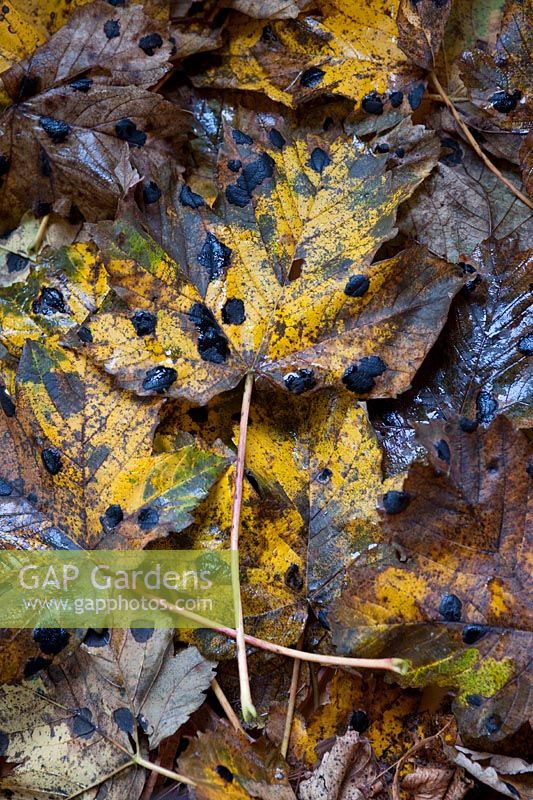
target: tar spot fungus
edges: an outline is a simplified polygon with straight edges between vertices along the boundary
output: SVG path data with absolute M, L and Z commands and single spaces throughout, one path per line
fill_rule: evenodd
M 459 427 L 463 432 L 470 433 L 474 432 L 477 428 L 479 423 L 475 420 L 470 419 L 466 417 L 461 417 L 459 421 Z
M 400 147 L 395 150 L 395 154 L 398 158 L 402 159 L 405 155 L 405 149 L 401 147 Z
M 219 364 L 225 362 L 229 353 L 228 341 L 210 310 L 204 305 L 200 303 L 195 303 L 191 308 L 189 312 L 189 317 L 199 332 L 197 347 L 201 358 L 206 361 Z
M 222 321 L 226 324 L 240 325 L 246 320 L 244 304 L 242 300 L 237 298 L 229 298 L 224 305 L 222 309 Z
M 124 517 L 122 509 L 119 504 L 110 504 L 100 519 L 102 526 L 106 529 L 113 529 L 119 525 L 123 521 Z
M 131 318 L 132 325 L 138 337 L 143 337 L 155 334 L 157 321 L 157 317 L 148 311 L 140 310 L 135 312 Z
M 331 163 L 331 157 L 322 149 L 317 147 L 312 151 L 309 163 L 312 169 L 320 174 L 326 166 Z
M 15 416 L 16 412 L 16 408 L 14 402 L 4 386 L 0 386 L 0 405 L 6 417 L 11 417 Z
M 52 663 L 52 659 L 36 656 L 38 657 L 31 658 L 27 661 L 24 667 L 23 673 L 25 678 L 28 678 L 33 676 L 50 665 Z
M 152 529 L 158 524 L 159 520 L 159 514 L 157 510 L 153 507 L 148 507 L 141 510 L 138 515 L 137 519 L 139 527 L 143 530 L 147 531 Z
M 233 129 L 231 135 L 236 144 L 249 145 L 253 144 L 253 139 L 249 136 L 241 131 L 236 129 Z
M 232 159 L 227 161 L 227 165 L 229 169 L 233 172 L 238 173 L 242 166 L 242 164 L 241 160 Z
M 41 453 L 42 462 L 47 472 L 52 475 L 58 474 L 62 467 L 61 455 L 59 450 L 54 447 L 43 449 Z
M 368 729 L 369 725 L 369 720 L 367 714 L 362 710 L 357 709 L 353 711 L 350 716 L 348 724 L 348 729 L 351 730 L 356 731 L 362 734 Z
M 160 48 L 163 44 L 163 40 L 161 36 L 157 33 L 152 33 L 144 36 L 139 40 L 139 47 L 143 50 L 146 55 L 151 56 L 155 55 L 155 50 Z
M 496 714 L 492 714 L 486 718 L 484 722 L 485 728 L 490 736 L 491 735 L 497 733 L 501 728 L 503 723 L 501 717 Z
M 6 257 L 6 263 L 9 273 L 17 272 L 22 270 L 29 266 L 30 260 L 25 257 L 15 253 L 9 252 Z
M 58 655 L 68 644 L 70 639 L 70 635 L 68 631 L 62 628 L 35 628 L 33 631 L 33 639 L 37 642 L 42 653 L 46 655 Z
M 210 281 L 220 277 L 224 274 L 225 268 L 229 265 L 232 253 L 232 250 L 224 244 L 213 234 L 208 232 L 201 250 L 197 258 L 198 263 L 206 269 Z
M 142 191 L 143 196 L 143 200 L 146 205 L 152 204 L 158 201 L 161 196 L 161 191 L 157 184 L 153 181 L 148 181 L 144 183 Z
M 476 420 L 481 424 L 488 424 L 495 418 L 498 405 L 497 400 L 488 392 L 482 390 L 478 392 L 476 399 Z
M 71 130 L 71 127 L 66 122 L 47 116 L 41 116 L 39 119 L 39 123 L 54 144 L 59 144 L 64 142 Z
M 169 388 L 177 379 L 177 374 L 176 370 L 170 367 L 161 366 L 157 366 L 148 370 L 142 383 L 143 389 L 147 391 L 154 391 L 161 392 Z
M 141 147 L 146 143 L 147 134 L 142 131 L 138 130 L 136 125 L 130 118 L 123 118 L 115 124 L 115 131 L 116 135 L 120 140 L 125 141 L 134 146 Z
M 483 699 L 480 695 L 474 694 L 469 694 L 471 695 L 467 695 L 466 700 L 468 704 L 469 705 L 473 707 L 480 707 L 483 703 Z
M 89 327 L 83 326 L 78 329 L 77 334 L 78 339 L 83 343 L 93 343 L 93 338 L 92 333 Z
M 383 102 L 382 100 L 376 91 L 372 91 L 365 96 L 362 101 L 362 107 L 365 112 L 376 115 L 381 115 L 383 112 Z
M 342 378 L 342 382 L 349 391 L 360 393 L 368 393 L 375 385 L 374 378 L 382 374 L 388 368 L 379 356 L 370 356 L 362 359 L 357 363 L 347 368 L 344 372 Z
M 215 770 L 219 776 L 227 783 L 231 783 L 233 780 L 233 774 L 228 768 L 220 764 L 216 766 Z
M 389 144 L 385 143 L 378 143 L 375 148 L 375 152 L 382 154 L 387 153 L 391 150 Z
M 422 101 L 425 90 L 424 84 L 418 84 L 411 88 L 408 94 L 408 101 L 411 108 L 413 112 L 418 109 Z
M 9 738 L 8 734 L 3 731 L 0 731 L 0 757 L 4 757 L 7 752 L 9 745 Z
M 305 368 L 286 374 L 283 379 L 285 385 L 289 392 L 298 395 L 313 388 L 316 384 L 316 379 L 313 370 Z
M 89 739 L 96 730 L 95 726 L 92 722 L 92 713 L 90 709 L 85 707 L 77 709 L 72 724 L 72 731 L 74 736 L 85 739 Z
M 2 478 L 0 478 L 0 496 L 5 497 L 11 495 L 13 491 L 13 486 L 9 482 Z
M 515 109 L 519 100 L 521 99 L 522 95 L 519 90 L 515 90 L 512 94 L 506 91 L 497 91 L 488 99 L 493 108 L 500 113 L 505 114 L 509 113 Z
M 286 572 L 284 581 L 287 587 L 295 591 L 301 591 L 304 585 L 304 582 L 300 572 L 299 566 L 295 563 L 291 563 Z
M 133 734 L 135 729 L 135 720 L 130 709 L 126 707 L 117 708 L 113 713 L 113 718 L 118 728 L 122 731 L 129 734 Z
M 116 38 L 120 36 L 120 22 L 117 20 L 109 20 L 105 22 L 103 27 L 104 33 L 107 39 L 111 39 Z
M 370 283 L 369 279 L 364 274 L 359 274 L 350 277 L 344 288 L 344 292 L 347 296 L 354 297 L 361 297 L 368 291 Z
M 87 93 L 93 84 L 93 80 L 89 78 L 80 78 L 71 82 L 69 85 L 73 90 L 78 92 Z
M 192 191 L 188 185 L 184 184 L 180 192 L 179 199 L 181 204 L 191 208 L 196 209 L 204 205 L 204 201 L 202 197 L 198 194 Z
M 96 630 L 89 628 L 83 642 L 89 647 L 97 648 L 105 646 L 109 644 L 111 637 L 110 631 L 107 628 Z
M 445 621 L 450 622 L 459 622 L 461 618 L 462 608 L 461 600 L 455 594 L 447 594 L 442 597 L 438 611 Z
M 131 628 L 131 633 L 135 641 L 139 643 L 145 643 L 151 639 L 154 632 L 154 628 L 145 627 L 143 628 Z
M 69 313 L 62 294 L 58 289 L 54 288 L 44 287 L 39 296 L 32 304 L 32 309 L 33 313 L 47 316 L 59 313 Z
M 242 173 L 235 183 L 227 186 L 225 192 L 227 200 L 232 204 L 241 207 L 245 207 L 251 200 L 254 189 L 261 185 L 265 179 L 272 177 L 274 169 L 274 162 L 270 155 L 263 153 L 254 161 L 250 163 L 243 169 Z
M 488 629 L 486 626 L 478 624 L 472 624 L 464 627 L 462 633 L 462 639 L 464 643 L 469 645 L 473 644 L 479 640 L 488 633 Z
M 446 440 L 442 439 L 434 445 L 437 455 L 438 459 L 443 461 L 449 464 L 450 462 L 451 455 L 449 446 Z
M 523 355 L 528 356 L 533 356 L 533 333 L 523 337 L 519 341 L 517 347 L 518 351 Z
M 321 470 L 318 474 L 316 479 L 320 483 L 324 484 L 328 484 L 333 474 L 330 469 L 326 467 Z
M 403 491 L 392 490 L 383 495 L 383 506 L 387 514 L 394 515 L 403 512 L 409 504 L 411 498 L 409 494 Z
M 392 107 L 395 108 L 399 107 L 403 101 L 403 91 L 394 91 L 389 95 L 389 99 Z
M 317 86 L 322 80 L 325 74 L 323 70 L 317 67 L 311 67 L 303 72 L 300 78 L 300 85 L 306 88 L 312 88 Z
M 272 145 L 281 151 L 286 144 L 286 141 L 282 134 L 276 129 L 272 128 L 269 133 L 269 139 Z
M 441 146 L 449 150 L 450 152 L 440 157 L 439 161 L 447 166 L 452 167 L 461 163 L 463 158 L 463 151 L 458 142 L 454 139 L 450 137 L 445 137 L 441 139 Z

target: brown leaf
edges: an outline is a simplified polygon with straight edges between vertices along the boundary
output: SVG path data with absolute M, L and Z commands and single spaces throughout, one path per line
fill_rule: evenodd
M 348 731 L 344 736 L 338 737 L 329 751 L 324 755 L 320 764 L 310 778 L 300 783 L 299 790 L 299 800 L 368 800 L 373 799 L 386 800 L 389 796 L 385 783 L 381 778 L 376 780 L 380 770 L 369 742 L 365 739 L 361 739 L 357 731 Z
M 401 783 L 402 789 L 408 793 L 409 800 L 462 800 L 473 785 L 473 782 L 464 777 L 462 770 L 436 767 L 417 767 L 412 773 L 404 777 Z
M 432 69 L 439 50 L 448 18 L 452 5 L 452 0 L 445 0 L 437 3 L 433 0 L 419 0 L 415 3 L 410 0 L 401 0 L 397 18 L 399 36 L 398 43 L 401 50 L 406 53 L 413 63 L 425 69 Z

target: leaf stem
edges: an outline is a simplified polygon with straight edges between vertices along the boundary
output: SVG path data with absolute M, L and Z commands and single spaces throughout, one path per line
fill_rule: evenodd
M 139 755 L 135 755 L 133 762 L 139 766 L 157 773 L 175 781 L 183 783 L 191 786 L 195 786 L 197 785 L 192 779 L 167 769 L 157 764 L 145 759 Z
M 486 166 L 515 196 L 531 209 L 533 209 L 533 202 L 520 191 L 512 182 L 507 179 L 485 154 L 458 113 L 453 103 L 448 96 L 439 81 L 434 72 L 431 72 L 431 79 L 438 93 L 452 114 L 456 122 L 460 127 L 469 143 L 477 154 L 482 160 Z
M 44 240 L 50 217 L 48 213 L 47 215 L 43 216 L 40 223 L 36 236 L 33 242 L 29 247 L 28 252 L 33 252 L 36 254 L 38 254 Z
M 236 628 L 236 645 L 242 715 L 245 722 L 251 722 L 257 718 L 257 713 L 252 701 L 247 662 L 243 614 L 240 593 L 239 567 L 238 558 L 240 524 L 245 464 L 246 444 L 248 423 L 254 376 L 251 371 L 246 376 L 241 408 L 233 500 L 230 541 L 230 548 L 234 555 L 232 565 Z
M 216 679 L 213 679 L 211 683 L 211 687 L 218 701 L 222 707 L 228 719 L 234 728 L 234 729 L 242 734 L 247 738 L 249 738 L 242 726 L 230 703 Z
M 293 663 L 293 668 L 289 696 L 289 701 L 285 723 L 283 738 L 280 750 L 284 759 L 286 759 L 289 745 L 292 726 L 296 703 L 300 670 L 301 660 L 295 659 Z M 298 643 L 299 649 L 302 645 L 303 641 L 303 634 Z

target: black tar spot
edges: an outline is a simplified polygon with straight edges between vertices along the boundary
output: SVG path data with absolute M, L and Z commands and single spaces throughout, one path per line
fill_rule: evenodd
M 145 643 L 150 640 L 154 632 L 154 628 L 131 628 L 131 633 L 135 641 L 139 643 Z
M 314 372 L 310 369 L 303 368 L 285 375 L 283 379 L 286 388 L 292 393 L 298 395 L 313 388 L 316 383 Z
M 408 94 L 408 102 L 413 112 L 420 106 L 425 90 L 424 84 L 418 84 L 411 89 Z
M 394 91 L 389 96 L 390 102 L 392 107 L 395 108 L 399 107 L 403 101 L 403 91 Z
M 144 51 L 146 55 L 151 56 L 155 55 L 155 50 L 160 48 L 163 44 L 163 40 L 161 36 L 157 33 L 153 33 L 143 36 L 139 41 L 139 47 Z
M 210 280 L 216 279 L 224 274 L 224 269 L 229 265 L 232 252 L 226 245 L 219 241 L 215 235 L 209 232 L 207 235 L 201 250 L 197 258 L 198 263 L 206 269 Z
M 325 151 L 318 147 L 316 147 L 311 154 L 310 161 L 310 165 L 313 170 L 321 174 L 325 167 L 331 163 L 331 158 Z
M 376 115 L 381 115 L 383 112 L 383 102 L 381 98 L 376 91 L 372 91 L 365 96 L 362 101 L 362 107 L 365 112 Z
M 153 529 L 157 525 L 159 521 L 159 516 L 158 512 L 155 508 L 151 507 L 146 508 L 141 510 L 138 515 L 137 519 L 140 529 L 147 531 Z
M 52 141 L 54 144 L 59 144 L 64 142 L 71 130 L 71 127 L 66 122 L 47 116 L 41 116 L 39 119 L 39 123 L 43 129 Z
M 192 322 L 199 330 L 198 343 L 197 345 L 199 354 L 203 360 L 216 364 L 224 363 L 229 353 L 228 341 L 210 310 L 201 303 L 195 303 L 191 308 L 189 312 L 189 316 Z
M 437 453 L 437 457 L 441 460 L 449 464 L 451 456 L 450 449 L 448 444 L 445 439 L 440 439 L 434 446 Z
M 282 134 L 276 129 L 272 128 L 269 133 L 269 139 L 272 145 L 281 151 L 286 144 L 286 141 Z
M 227 783 L 231 783 L 233 780 L 233 774 L 228 768 L 223 765 L 218 764 L 215 769 L 218 775 Z
M 401 147 L 400 147 L 395 150 L 395 155 L 399 158 L 403 158 L 405 155 L 405 149 Z
M 108 39 L 116 38 L 120 36 L 120 22 L 117 20 L 107 20 L 103 27 L 105 35 Z
M 88 739 L 92 736 L 96 729 L 92 721 L 92 713 L 90 709 L 85 707 L 86 708 L 79 708 L 72 722 L 72 731 L 74 736 L 85 739 Z
M 42 449 L 41 455 L 42 461 L 47 472 L 52 475 L 56 475 L 61 470 L 62 466 L 61 456 L 59 450 L 54 447 L 49 448 Z
M 531 334 L 521 338 L 518 343 L 517 348 L 520 353 L 527 356 L 533 356 L 533 334 Z
M 390 151 L 390 146 L 386 143 L 378 143 L 375 148 L 375 152 L 382 154 L 387 153 Z
M 515 109 L 519 100 L 521 99 L 521 92 L 517 90 L 511 94 L 506 91 L 499 91 L 493 94 L 489 99 L 489 101 L 494 109 L 500 113 L 505 114 L 509 113 Z
M 30 261 L 29 259 L 25 257 L 15 253 L 7 253 L 6 262 L 9 274 L 10 273 L 21 271 L 25 269 L 29 265 Z
M 131 321 L 137 335 L 138 336 L 142 337 L 155 334 L 157 321 L 157 317 L 152 313 L 142 310 L 140 310 L 135 312 L 131 318 Z
M 89 327 L 83 326 L 78 329 L 77 333 L 78 339 L 84 343 L 89 343 L 93 342 L 93 338 L 92 333 Z
M 475 694 L 469 694 L 471 695 L 467 695 L 466 700 L 468 704 L 469 705 L 473 707 L 480 707 L 483 703 L 483 697 L 479 695 Z
M 106 628 L 99 631 L 89 628 L 85 637 L 84 642 L 88 647 L 103 647 L 109 644 L 111 636 L 109 629 Z
M 231 135 L 236 144 L 245 144 L 249 145 L 253 143 L 253 139 L 241 131 L 234 129 Z
M 497 400 L 488 392 L 481 390 L 476 397 L 476 418 L 479 424 L 488 424 L 495 418 L 498 405 Z
M 71 82 L 69 85 L 74 91 L 78 91 L 83 93 L 87 93 L 93 84 L 93 80 L 89 78 L 80 78 Z
M 40 656 L 29 659 L 24 666 L 24 677 L 31 677 L 47 667 L 52 663 L 52 660 Z
M 222 318 L 224 323 L 226 324 L 241 325 L 246 319 L 244 303 L 241 299 L 235 298 L 229 298 L 224 305 L 222 309 Z
M 137 129 L 136 124 L 131 120 L 127 118 L 123 118 L 116 123 L 115 130 L 116 135 L 120 140 L 125 141 L 134 146 L 141 147 L 146 143 L 147 134 Z
M 123 521 L 124 515 L 121 506 L 118 504 L 110 504 L 100 519 L 102 526 L 108 530 L 113 529 L 119 525 Z
M 388 368 L 379 356 L 370 356 L 362 359 L 357 363 L 347 368 L 344 372 L 342 378 L 342 382 L 346 387 L 350 391 L 358 393 L 368 393 L 375 385 L 374 378 L 382 374 Z
M 202 197 L 198 194 L 192 191 L 188 185 L 184 184 L 180 192 L 179 199 L 182 205 L 195 209 L 200 207 L 204 205 L 204 201 Z
M 348 725 L 348 729 L 356 731 L 362 734 L 368 729 L 369 725 L 369 720 L 367 714 L 362 710 L 354 710 L 350 716 Z
M 68 631 L 62 628 L 35 628 L 33 631 L 33 639 L 37 642 L 42 653 L 46 655 L 56 655 L 62 651 L 68 644 L 70 639 L 70 635 Z
M 143 202 L 147 205 L 157 202 L 161 196 L 161 191 L 157 184 L 153 181 L 149 181 L 144 183 L 142 192 L 143 194 Z
M 486 626 L 477 624 L 472 624 L 464 627 L 462 633 L 462 639 L 465 644 L 473 644 L 487 634 L 489 629 Z
M 295 591 L 299 591 L 303 588 L 304 582 L 297 564 L 291 563 L 287 570 L 285 574 L 285 583 L 287 587 Z
M 493 714 L 486 718 L 484 724 L 487 731 L 489 735 L 497 733 L 501 728 L 503 723 L 501 718 L 498 714 Z
M 344 293 L 351 297 L 362 297 L 368 290 L 370 283 L 369 279 L 364 274 L 358 274 L 350 277 L 344 288 Z
M 300 78 L 300 85 L 306 88 L 312 88 L 317 86 L 322 80 L 325 74 L 323 70 L 317 67 L 312 67 L 304 71 Z
M 329 483 L 330 479 L 333 474 L 330 469 L 326 467 L 319 472 L 316 479 L 320 483 L 325 484 Z
M 242 162 L 240 160 L 232 159 L 227 161 L 227 165 L 229 169 L 233 172 L 238 173 L 242 166 Z
M 161 392 L 169 388 L 177 379 L 177 373 L 175 369 L 163 366 L 157 366 L 148 370 L 142 384 L 143 389 L 150 391 L 156 391 Z
M 459 622 L 461 618 L 462 608 L 461 600 L 455 594 L 447 594 L 442 597 L 439 607 L 439 613 L 445 621 L 452 622 Z
M 126 733 L 133 734 L 135 727 L 135 720 L 131 711 L 126 707 L 117 708 L 113 713 L 113 717 L 116 724 L 120 730 Z
M 386 513 L 392 515 L 400 513 L 406 509 L 409 504 L 411 498 L 407 492 L 393 490 L 386 493 L 383 497 L 383 505 Z
M 64 298 L 61 292 L 57 288 L 44 287 L 39 296 L 32 304 L 32 309 L 33 313 L 47 316 L 59 313 L 68 313 Z
M 228 185 L 226 189 L 226 196 L 229 202 L 240 207 L 246 206 L 251 200 L 253 191 L 268 178 L 272 177 L 275 164 L 270 155 L 263 153 L 254 161 L 245 166 L 240 176 L 237 180 L 235 184 Z

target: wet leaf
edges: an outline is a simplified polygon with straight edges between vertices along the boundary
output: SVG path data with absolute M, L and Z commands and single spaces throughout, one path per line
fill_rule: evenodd
M 37 496 L 36 505 L 64 532 L 82 546 L 90 548 L 107 545 L 136 547 L 169 530 L 179 530 L 191 523 L 190 512 L 206 494 L 210 486 L 225 467 L 225 459 L 190 445 L 174 453 L 156 456 L 152 455 L 151 444 L 160 402 L 156 400 L 143 400 L 114 389 L 108 377 L 87 363 L 84 357 L 55 347 L 44 347 L 30 340 L 24 348 L 17 376 L 16 412 L 27 439 L 24 459 L 20 465 L 24 480 L 24 492 L 33 491 Z M 106 516 L 107 509 L 118 504 L 124 521 L 115 526 Z M 139 515 L 149 507 L 153 512 L 154 525 L 147 529 Z M 38 484 L 32 483 L 37 468 Z
M 309 148 L 301 139 L 282 146 L 273 131 L 289 143 L 289 134 L 260 128 L 260 146 L 255 146 L 244 132 L 228 132 L 226 148 L 219 167 L 224 195 L 216 216 L 186 184 L 177 184 L 163 230 L 164 245 L 174 258 L 141 231 L 122 221 L 95 231 L 114 288 L 132 309 L 125 314 L 103 312 L 89 320 L 93 338 L 86 351 L 108 370 L 117 375 L 122 386 L 142 394 L 166 391 L 198 403 L 236 385 L 249 369 L 295 394 L 326 385 L 345 387 L 357 396 L 392 396 L 406 388 L 444 320 L 451 298 L 462 282 L 454 269 L 417 246 L 381 263 L 369 263 L 381 243 L 392 235 L 397 204 L 411 193 L 431 167 L 434 141 L 419 129 L 401 126 L 396 135 L 404 138 L 410 154 L 404 161 L 384 158 L 367 147 L 339 137 L 326 150 Z M 129 317 L 135 308 L 150 313 L 155 319 L 154 329 L 147 337 L 134 335 Z M 245 165 L 239 178 L 226 164 L 236 160 Z M 155 210 L 154 227 L 160 232 L 161 211 Z
M 378 0 L 362 5 L 355 5 L 347 0 L 320 0 L 315 13 L 303 14 L 296 20 L 272 20 L 265 26 L 264 20 L 252 20 L 240 16 L 231 21 L 229 42 L 221 51 L 217 65 L 203 74 L 194 76 L 195 85 L 261 91 L 271 99 L 289 106 L 327 93 L 339 94 L 359 102 L 369 114 L 379 114 L 391 103 L 390 94 L 411 88 L 420 74 L 399 49 L 397 28 L 395 19 L 399 3 Z M 391 100 L 397 102 L 398 96 Z
M 6 775 L 0 778 L 0 787 L 19 800 L 38 792 L 41 798 L 54 798 L 58 792 L 67 797 L 85 790 L 88 797 L 96 797 L 100 791 L 113 800 L 139 798 L 144 782 L 144 771 L 135 765 L 135 753 L 147 757 L 146 748 L 140 739 L 138 727 L 149 730 L 153 741 L 174 730 L 203 701 L 203 692 L 210 683 L 212 666 L 204 661 L 194 649 L 186 650 L 173 657 L 168 655 L 172 637 L 172 631 L 139 629 L 135 631 L 116 631 L 111 636 L 107 633 L 90 632 L 87 641 L 63 667 L 54 669 L 40 680 L 0 689 L 0 719 Z M 167 714 L 164 729 L 159 722 L 162 712 Z
M 197 738 L 191 741 L 187 750 L 180 758 L 178 764 L 179 769 L 193 779 L 197 784 L 195 791 L 198 800 L 219 800 L 221 793 L 230 800 L 245 800 L 250 797 L 266 800 L 294 800 L 295 796 L 288 782 L 286 765 L 276 750 L 267 746 L 264 740 L 252 744 L 241 734 L 229 728 L 227 724 L 221 722 L 214 731 L 199 734 Z
M 401 0 L 398 11 L 399 47 L 409 58 L 413 63 L 425 69 L 432 69 L 439 51 L 447 21 L 453 4 L 450 0 L 435 2 L 431 0 L 419 0 L 415 4 L 408 0 Z
M 528 516 L 527 499 L 531 481 L 528 471 L 531 455 L 528 439 L 501 416 L 486 431 L 464 432 L 452 423 L 438 422 L 420 427 L 430 463 L 413 463 L 402 491 L 383 495 L 383 523 L 390 542 L 352 568 L 347 588 L 331 612 L 334 638 L 340 650 L 368 654 L 382 652 L 405 653 L 412 663 L 412 671 L 400 683 L 417 686 L 435 684 L 459 690 L 454 706 L 463 737 L 493 745 L 517 731 L 527 717 L 527 680 L 523 673 L 531 640 L 529 621 L 523 616 L 526 605 Z

